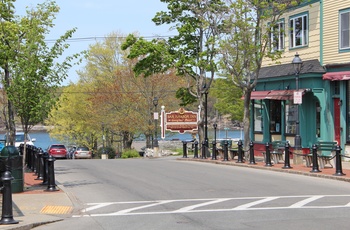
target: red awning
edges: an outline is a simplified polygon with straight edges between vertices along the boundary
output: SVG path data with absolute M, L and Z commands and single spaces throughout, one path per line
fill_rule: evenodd
M 333 81 L 342 80 L 350 80 L 350 71 L 345 71 L 341 72 L 329 72 L 325 74 L 323 74 L 323 80 L 329 80 Z
M 251 94 L 251 99 L 261 100 L 262 99 L 266 99 L 266 96 L 271 92 L 269 91 L 252 91 Z
M 255 91 L 251 92 L 251 99 L 261 100 L 265 99 L 276 100 L 293 100 L 293 97 L 295 90 L 271 90 L 267 91 Z M 299 91 L 303 92 L 303 96 L 305 93 L 305 89 L 299 89 Z M 243 100 L 243 97 L 242 98 Z

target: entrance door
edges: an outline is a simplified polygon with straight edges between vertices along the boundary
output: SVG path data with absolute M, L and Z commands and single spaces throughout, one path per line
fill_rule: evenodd
M 340 107 L 341 107 L 340 103 L 340 99 L 338 98 L 334 98 L 334 128 L 335 134 L 334 132 L 335 139 L 338 143 L 338 145 L 341 145 L 340 140 L 341 133 L 340 118 Z

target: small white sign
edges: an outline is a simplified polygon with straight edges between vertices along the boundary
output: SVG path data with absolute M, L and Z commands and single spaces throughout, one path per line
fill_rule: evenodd
M 302 104 L 302 92 L 300 91 L 295 91 L 294 94 L 294 99 L 293 97 L 294 103 L 295 104 Z
M 154 120 L 158 120 L 159 119 L 159 115 L 158 112 L 154 112 Z

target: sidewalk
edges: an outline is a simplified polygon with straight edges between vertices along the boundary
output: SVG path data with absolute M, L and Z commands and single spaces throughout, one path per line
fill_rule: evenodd
M 31 172 L 26 172 L 24 180 L 25 182 L 25 191 L 21 193 L 12 194 L 13 204 L 13 219 L 20 222 L 18 224 L 6 225 L 0 225 L 0 230 L 7 229 L 26 230 L 41 225 L 62 220 L 65 218 L 70 217 L 73 211 L 74 207 L 68 195 L 63 190 L 58 187 L 59 191 L 51 192 L 45 191 L 48 185 L 41 185 L 42 181 L 40 180 L 35 180 L 37 176 Z M 347 175 L 341 176 L 334 176 L 336 169 L 328 167 L 320 170 L 322 172 L 316 173 L 309 172 L 313 169 L 302 164 L 294 165 L 291 159 L 290 166 L 293 168 L 287 169 L 282 169 L 284 163 L 275 164 L 267 168 L 261 158 L 255 158 L 256 164 L 242 163 L 237 163 L 237 158 L 229 161 L 224 161 L 221 159 L 216 160 L 196 158 L 190 156 L 187 158 L 178 157 L 177 160 L 194 161 L 217 164 L 254 168 L 264 170 L 271 170 L 284 173 L 289 173 L 340 180 L 350 182 L 350 162 L 342 162 L 342 172 Z M 0 203 L 2 206 L 2 198 L 1 196 Z
M 25 185 L 24 192 L 12 194 L 13 206 L 13 219 L 20 222 L 18 224 L 0 225 L 0 230 L 7 229 L 25 230 L 33 228 L 40 225 L 63 220 L 65 218 L 70 216 L 73 211 L 73 205 L 67 194 L 62 191 L 63 190 L 57 187 L 58 191 L 44 191 L 47 189 L 47 185 L 41 185 L 42 180 L 36 180 L 37 176 L 32 172 L 26 172 L 24 176 Z M 0 203 L 2 206 L 2 196 L 0 199 Z
M 305 162 L 302 164 L 293 164 L 292 158 L 290 161 L 290 165 L 292 168 L 287 169 L 283 169 L 284 163 L 273 164 L 269 167 L 265 166 L 265 162 L 263 162 L 263 158 L 255 157 L 255 164 L 250 164 L 248 160 L 248 162 L 241 163 L 237 163 L 237 156 L 235 159 L 231 159 L 227 161 L 223 161 L 223 159 L 212 160 L 211 158 L 201 159 L 203 158 L 193 158 L 193 156 L 188 156 L 188 158 L 178 158 L 177 160 L 197 161 L 207 163 L 212 163 L 217 164 L 228 165 L 253 168 L 265 170 L 271 170 L 279 172 L 288 173 L 298 174 L 308 176 L 319 177 L 350 182 L 350 162 L 342 161 L 342 173 L 346 175 L 340 176 L 336 175 L 336 170 L 335 166 L 332 161 L 333 167 L 328 166 L 322 169 L 320 168 L 318 169 L 322 172 L 314 173 L 316 172 L 311 172 L 313 168 L 311 167 L 306 167 Z

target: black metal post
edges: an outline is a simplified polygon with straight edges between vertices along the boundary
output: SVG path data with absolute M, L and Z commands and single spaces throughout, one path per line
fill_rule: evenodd
M 206 85 L 204 85 L 204 87 L 205 93 L 204 91 L 205 99 L 205 105 L 204 103 L 205 108 L 205 112 L 204 121 L 205 121 L 204 128 L 204 136 L 205 134 L 204 140 L 204 144 L 206 147 L 206 151 L 207 157 L 210 157 L 210 152 L 208 151 L 209 149 L 208 132 L 208 120 L 207 122 L 208 114 L 207 112 L 208 108 L 207 102 L 208 90 L 206 89 Z
M 216 151 L 216 143 L 215 139 L 212 143 L 212 160 L 217 160 Z
M 198 141 L 195 141 L 194 144 L 194 158 L 198 158 Z
M 38 165 L 37 163 L 38 168 L 37 171 L 37 178 L 34 180 L 43 180 L 43 163 L 44 165 L 43 158 L 43 152 L 41 148 L 39 148 L 38 151 L 37 155 L 37 159 Z
M 285 154 L 284 167 L 281 168 L 285 169 L 289 169 L 293 167 L 290 166 L 290 152 L 289 150 L 290 146 L 288 142 L 286 142 L 285 147 Z
M 228 161 L 228 142 L 226 139 L 224 142 L 224 147 L 223 145 L 224 149 L 224 157 L 223 161 Z
M 317 146 L 314 144 L 312 147 L 312 156 L 313 166 L 311 171 L 309 172 L 313 173 L 317 173 L 322 171 L 319 170 L 318 161 L 317 150 Z
M 44 152 L 42 157 L 43 159 L 43 182 L 40 184 L 44 185 L 47 185 L 48 183 L 48 160 L 49 154 L 46 152 Z
M 268 141 L 265 146 L 266 151 L 265 156 L 265 166 L 267 167 L 271 167 L 272 165 L 271 160 L 270 149 L 270 145 Z
M 157 136 L 157 127 L 158 115 L 157 108 L 158 102 L 158 98 L 156 97 L 154 97 L 153 102 L 155 109 L 154 113 L 155 127 L 155 134 L 154 143 L 153 147 L 159 147 Z
M 30 169 L 32 168 L 32 156 L 31 152 L 27 147 L 25 144 L 24 147 L 26 149 L 27 161 L 27 168 Z
M 47 191 L 58 191 L 58 189 L 56 187 L 55 181 L 54 164 L 55 159 L 51 154 L 48 158 L 48 186 L 46 190 Z
M 202 155 L 201 157 L 202 159 L 206 159 L 206 150 L 205 141 L 202 142 L 202 147 L 201 151 Z
M 19 222 L 13 219 L 12 197 L 11 182 L 14 178 L 12 176 L 10 171 L 5 171 L 2 175 L 1 179 L 3 183 L 3 185 L 1 189 L 3 195 L 2 204 L 2 214 L 0 222 L 0 224 L 18 224 Z
M 303 61 L 301 60 L 298 53 L 296 53 L 294 58 L 292 62 L 293 65 L 295 70 L 296 89 L 296 92 L 300 91 L 299 90 L 299 76 L 301 69 Z M 301 141 L 300 130 L 299 109 L 300 105 L 298 102 L 296 109 L 296 133 L 294 142 L 295 144 L 295 148 L 296 150 L 300 150 L 301 148 Z
M 238 143 L 238 159 L 236 163 L 241 163 L 245 162 L 243 160 L 243 144 L 242 140 L 239 140 Z
M 248 164 L 256 164 L 255 160 L 254 151 L 254 143 L 251 141 L 249 145 L 250 147 L 250 163 Z
M 338 144 L 336 147 L 336 173 L 332 175 L 337 176 L 342 176 L 347 175 L 343 173 L 342 169 L 341 154 L 341 150 L 342 150 L 340 146 Z
M 183 158 L 187 158 L 187 142 L 185 141 L 183 141 Z

